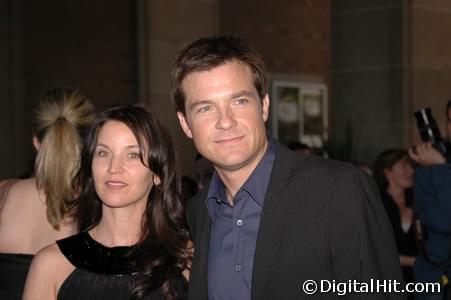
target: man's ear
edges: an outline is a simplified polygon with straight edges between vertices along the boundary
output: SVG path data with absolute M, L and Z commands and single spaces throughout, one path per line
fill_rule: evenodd
M 187 123 L 185 115 L 182 112 L 178 111 L 177 112 L 177 116 L 179 120 L 179 123 L 182 129 L 188 138 L 192 139 L 193 138 L 191 130 L 189 127 L 188 123 Z
M 34 147 L 36 151 L 39 151 L 41 143 L 40 143 L 39 139 L 35 136 L 32 137 L 32 142 Z
M 268 94 L 266 94 L 264 98 L 262 100 L 262 107 L 263 119 L 265 123 L 268 120 L 269 116 L 270 100 Z

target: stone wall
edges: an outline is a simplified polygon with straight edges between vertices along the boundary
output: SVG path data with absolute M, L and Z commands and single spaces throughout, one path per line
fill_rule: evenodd
M 451 31 L 451 2 L 444 0 L 428 1 L 424 0 L 420 1 L 411 1 L 410 14 L 410 33 L 409 70 L 409 77 L 405 79 L 409 82 L 409 93 L 410 105 L 405 109 L 412 113 L 416 110 L 423 107 L 431 107 L 434 115 L 441 129 L 442 136 L 446 136 L 445 123 L 446 125 L 445 113 L 446 103 L 451 97 L 451 40 L 448 36 Z M 410 130 L 406 130 L 411 140 L 416 142 L 420 139 L 412 117 Z
M 40 95 L 47 89 L 64 86 L 75 87 L 80 89 L 91 98 L 99 110 L 109 105 L 119 103 L 132 103 L 137 101 L 137 61 L 135 13 L 135 1 L 89 1 L 85 0 L 71 1 L 35 1 L 1 0 L 2 10 L 2 29 L 0 36 L 2 43 L 1 61 L 7 63 L 7 68 L 2 68 L 0 78 L 2 102 L 1 139 L 9 143 L 2 143 L 0 178 L 27 175 L 32 169 L 34 155 L 31 143 L 30 117 Z

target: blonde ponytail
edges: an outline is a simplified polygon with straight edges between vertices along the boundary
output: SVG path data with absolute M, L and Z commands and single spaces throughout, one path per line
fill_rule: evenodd
M 65 203 L 71 201 L 77 194 L 76 188 L 72 184 L 75 175 L 78 170 L 83 143 L 82 133 L 94 119 L 93 106 L 86 98 L 77 91 L 66 89 L 56 89 L 46 93 L 41 99 L 35 118 L 35 136 L 41 141 L 35 163 L 35 173 L 37 188 L 45 193 L 46 199 L 48 222 L 57 229 L 61 220 L 68 212 Z

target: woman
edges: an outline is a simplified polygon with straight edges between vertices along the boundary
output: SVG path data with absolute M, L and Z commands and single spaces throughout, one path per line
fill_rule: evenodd
M 182 274 L 188 267 L 190 255 L 187 249 L 188 238 L 182 202 L 179 195 L 179 181 L 176 175 L 174 150 L 167 131 L 154 116 L 142 108 L 135 106 L 119 106 L 103 112 L 95 122 L 88 135 L 86 151 L 82 154 L 81 168 L 77 182 L 83 187 L 82 196 L 73 204 L 81 233 L 62 240 L 41 250 L 33 261 L 24 294 L 24 299 L 130 299 L 179 299 L 185 296 L 186 282 Z
M 72 221 L 67 204 L 79 191 L 71 183 L 79 166 L 83 137 L 83 133 L 94 119 L 93 107 L 87 98 L 77 91 L 68 89 L 54 89 L 44 94 L 41 98 L 33 120 L 33 144 L 37 152 L 34 175 L 30 178 L 21 180 L 8 180 L 3 182 L 0 189 L 0 299 L 20 299 L 22 294 L 28 269 L 34 254 L 43 247 L 53 243 L 76 232 L 76 226 Z
M 402 149 L 388 149 L 380 154 L 376 160 L 373 174 L 381 192 L 382 199 L 393 227 L 399 253 L 400 261 L 403 271 L 404 279 L 408 282 L 414 282 L 413 271 L 413 266 L 418 252 L 415 233 L 415 218 L 412 206 L 412 193 L 414 169 L 412 167 L 406 150 Z

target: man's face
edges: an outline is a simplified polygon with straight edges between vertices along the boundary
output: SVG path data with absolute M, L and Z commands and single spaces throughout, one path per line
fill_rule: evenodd
M 231 171 L 255 165 L 263 155 L 266 149 L 267 143 L 265 124 L 268 118 L 269 104 L 268 95 L 261 100 L 254 86 L 250 68 L 246 65 L 235 61 L 231 61 L 207 71 L 194 72 L 190 74 L 183 80 L 182 85 L 186 100 L 185 105 L 185 114 L 177 112 L 181 126 L 186 135 L 193 140 L 197 149 L 204 157 L 213 162 L 217 169 Z
M 451 106 L 447 111 L 447 132 L 448 138 L 451 142 Z

